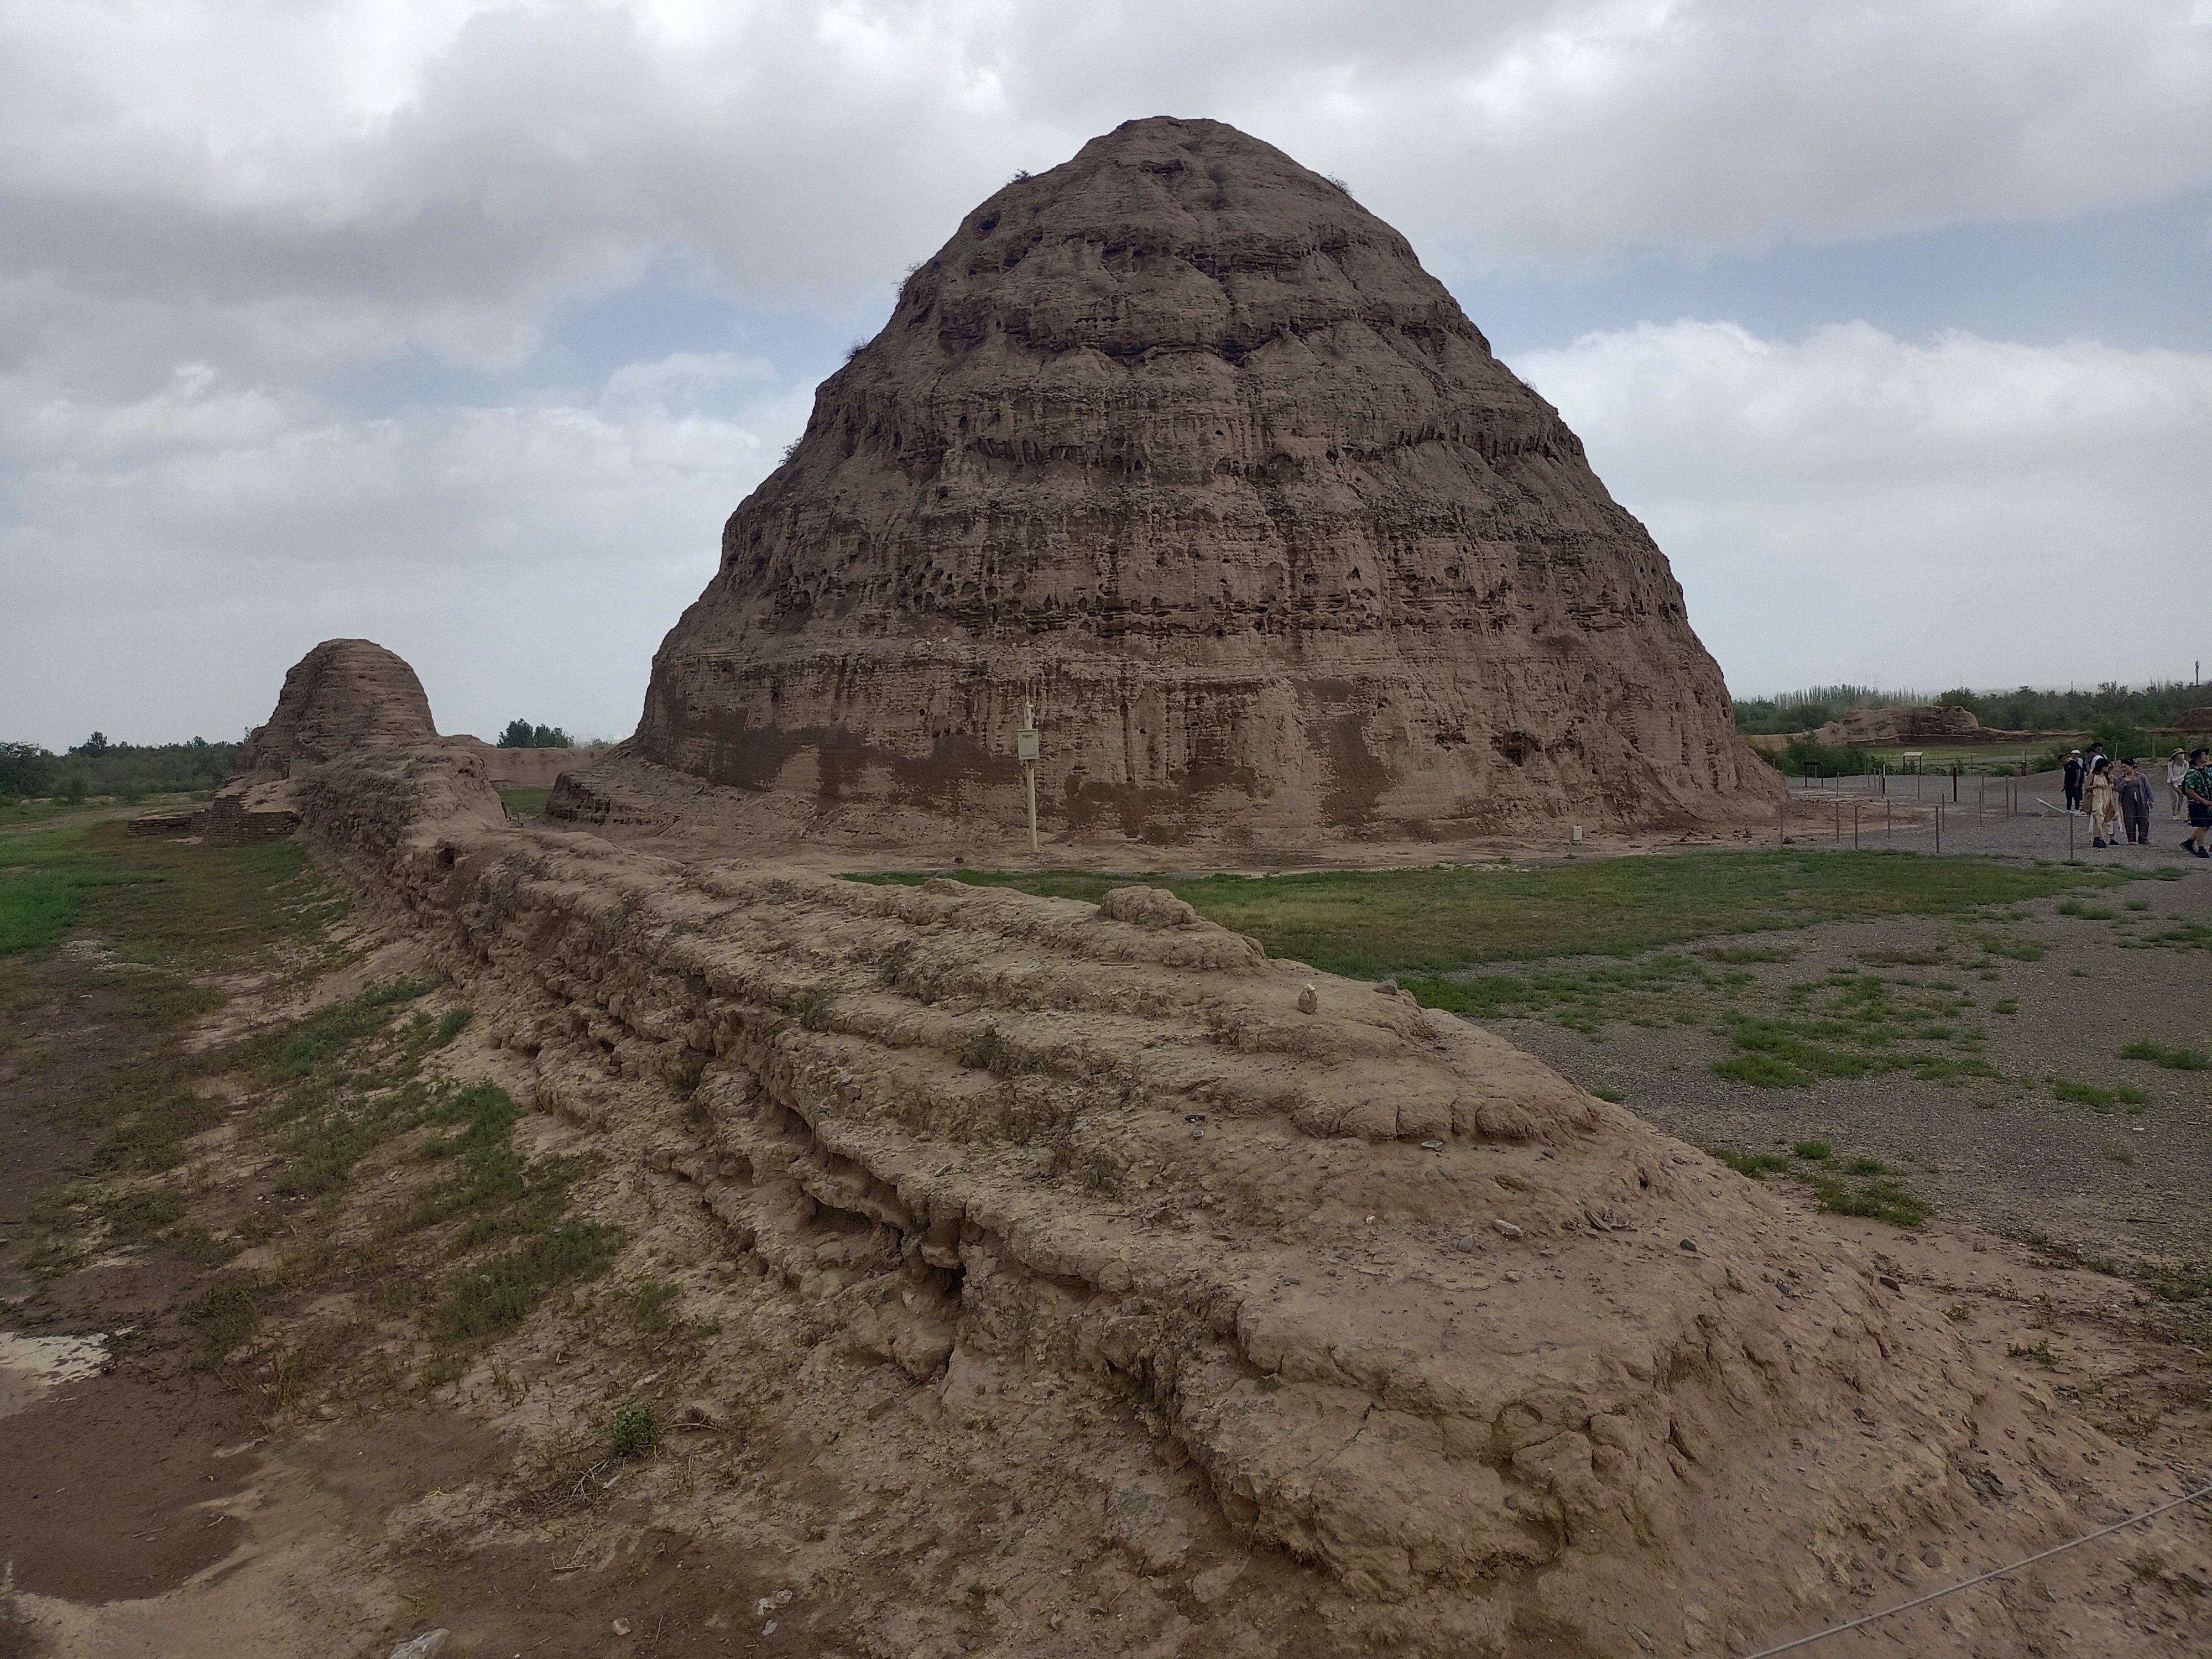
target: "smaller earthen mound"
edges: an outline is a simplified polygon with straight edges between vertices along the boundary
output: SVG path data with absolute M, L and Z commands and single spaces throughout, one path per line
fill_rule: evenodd
M 342 639 L 319 643 L 289 672 L 270 720 L 251 733 L 238 757 L 238 775 L 242 778 L 286 777 L 298 766 L 313 765 L 365 750 L 398 748 L 438 738 L 426 694 L 415 672 L 401 657 L 368 640 Z
M 1854 710 L 1818 728 L 1813 737 L 1825 746 L 1887 746 L 1919 742 L 1974 743 L 2013 734 L 1988 732 L 1969 709 L 1951 706 L 1921 705 Z
M 2182 732 L 2193 734 L 2212 734 L 2212 705 L 2188 709 L 2179 717 L 2179 728 Z
M 254 729 L 240 749 L 234 777 L 213 797 L 204 816 L 193 815 L 190 825 L 219 844 L 235 845 L 286 838 L 301 823 L 294 781 L 301 774 L 337 759 L 439 741 L 426 694 L 414 670 L 398 655 L 367 640 L 344 639 L 320 642 L 288 672 L 276 708 L 267 723 Z

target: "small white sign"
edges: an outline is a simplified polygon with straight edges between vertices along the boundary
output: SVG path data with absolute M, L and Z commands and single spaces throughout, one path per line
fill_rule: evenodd
M 1039 734 L 1036 730 L 1024 728 L 1018 732 L 1018 758 L 1023 763 L 1036 763 L 1039 757 Z

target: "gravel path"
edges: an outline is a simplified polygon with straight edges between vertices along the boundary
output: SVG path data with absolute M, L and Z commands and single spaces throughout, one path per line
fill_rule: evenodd
M 1825 1139 L 1843 1157 L 1870 1155 L 1891 1164 L 1945 1217 L 2015 1234 L 2039 1233 L 2102 1256 L 2212 1257 L 2212 1072 L 2171 1070 L 2120 1054 L 2137 1041 L 2212 1054 L 2212 949 L 2142 943 L 2153 933 L 2212 924 L 2212 865 L 2157 846 L 2082 855 L 2123 868 L 2175 871 L 2179 879 L 2146 879 L 2088 895 L 2087 906 L 2113 917 L 2067 915 L 2054 898 L 1969 918 L 1844 922 L 1729 939 L 1727 945 L 1795 951 L 1790 962 L 1743 963 L 1746 1004 L 1771 1006 L 1782 988 L 1843 968 L 1954 986 L 1975 1000 L 1967 1019 L 1988 1032 L 1984 1055 L 2001 1077 L 1936 1083 L 1899 1073 L 1769 1089 L 1715 1075 L 1713 1064 L 1731 1052 L 1716 1000 L 1686 1001 L 1681 1024 L 1608 1023 L 1595 1039 L 1540 1017 L 1485 1022 L 1589 1087 L 1614 1092 L 1645 1118 L 1697 1145 L 1760 1152 Z M 2064 819 L 2018 817 L 1945 834 L 1945 853 L 1994 852 L 2064 858 Z M 2053 1079 L 2144 1090 L 2144 1103 L 2099 1109 L 2056 1099 Z M 1992 936 L 2039 961 L 1986 955 L 1980 940 Z M 1543 963 L 1548 970 L 1601 965 L 1586 958 Z

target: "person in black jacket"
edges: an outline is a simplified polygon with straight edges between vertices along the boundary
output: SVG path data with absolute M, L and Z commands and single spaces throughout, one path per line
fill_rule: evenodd
M 2154 787 L 2139 758 L 2123 761 L 2116 793 L 2128 843 L 2148 846 L 2150 818 L 2154 798 Z
M 2076 811 L 2081 808 L 2086 770 L 2080 750 L 2069 751 L 2063 768 L 2064 805 L 2069 811 Z

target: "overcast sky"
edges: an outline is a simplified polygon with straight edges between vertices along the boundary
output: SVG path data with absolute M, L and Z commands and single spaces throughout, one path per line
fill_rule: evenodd
M 1839 679 L 1923 689 L 2189 677 L 2212 634 L 2212 3 L 1507 0 L 1488 4 L 899 0 L 895 3 L 0 0 L 0 739 L 234 738 L 268 714 L 284 669 L 323 637 L 370 636 L 416 665 L 443 729 L 490 734 L 516 714 L 602 737 L 634 728 L 653 647 L 714 569 L 720 524 L 802 426 L 815 383 L 885 319 L 900 274 L 1017 168 L 1043 170 L 1124 118 L 1161 113 L 1228 119 L 1330 174 L 1407 234 L 1510 365 L 1561 409 L 1616 496 L 1648 522 L 1687 591 L 1692 619 L 1740 696 Z

